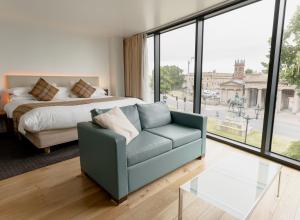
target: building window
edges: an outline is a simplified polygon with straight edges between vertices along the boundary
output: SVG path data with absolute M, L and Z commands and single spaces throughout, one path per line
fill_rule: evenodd
M 194 92 L 194 75 L 195 41 L 195 23 L 172 30 L 161 34 L 160 37 L 160 101 L 165 102 L 171 110 L 176 110 L 180 111 L 193 112 Z
M 261 147 L 262 132 L 266 92 L 268 76 L 267 69 L 269 61 L 265 57 L 270 49 L 269 40 L 272 34 L 272 30 L 274 7 L 274 0 L 264 0 L 205 20 L 204 31 L 203 54 L 203 71 L 201 108 L 201 112 L 208 116 L 208 131 L 215 134 L 257 147 Z
M 299 0 L 288 0 L 286 7 L 283 38 L 281 50 L 281 60 L 279 76 L 279 82 L 277 86 L 276 113 L 274 122 L 272 142 L 272 152 L 286 156 L 300 161 L 300 85 L 300 12 L 300 4 Z

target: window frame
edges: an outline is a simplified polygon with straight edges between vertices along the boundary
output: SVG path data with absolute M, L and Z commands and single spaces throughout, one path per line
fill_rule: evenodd
M 293 168 L 300 170 L 300 162 L 291 158 L 271 152 L 271 147 L 272 143 L 274 122 L 276 103 L 278 79 L 279 79 L 280 61 L 281 49 L 285 18 L 286 4 L 287 0 L 274 0 L 275 2 L 272 31 L 270 53 L 269 68 L 266 93 L 271 95 L 266 95 L 261 147 L 259 148 L 233 140 L 208 132 L 207 137 L 214 140 L 227 144 L 234 147 L 274 161 Z M 154 35 L 154 55 L 155 53 L 154 60 L 155 101 L 160 101 L 160 90 L 159 86 L 160 82 L 160 34 L 172 30 L 188 25 L 194 22 L 196 23 L 195 55 L 194 96 L 194 113 L 198 113 L 201 114 L 201 97 L 203 53 L 203 40 L 205 20 L 260 1 L 263 0 L 249 0 L 243 1 L 242 0 L 220 5 L 215 7 L 201 12 L 191 17 L 155 30 L 147 33 L 150 37 Z

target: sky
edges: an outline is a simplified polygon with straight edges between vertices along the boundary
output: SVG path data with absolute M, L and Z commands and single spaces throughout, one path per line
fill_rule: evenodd
M 272 30 L 274 7 L 275 0 L 262 0 L 262 1 L 205 20 L 204 27 L 203 69 L 206 72 L 215 70 L 222 73 L 233 73 L 235 59 L 245 59 L 246 67 L 259 72 L 263 69 L 261 62 L 268 61 L 266 57 L 270 46 L 268 42 L 272 34 Z M 195 25 L 193 24 L 161 34 L 161 65 L 178 65 L 186 74 L 188 69 L 188 61 L 190 61 L 190 73 L 194 71 L 195 35 Z M 299 0 L 288 0 L 287 7 L 286 20 L 289 21 L 294 12 L 297 4 L 299 5 Z M 153 37 L 148 43 L 149 57 L 153 57 Z M 153 66 L 152 59 L 149 65 Z M 285 26 L 289 23 L 285 21 Z

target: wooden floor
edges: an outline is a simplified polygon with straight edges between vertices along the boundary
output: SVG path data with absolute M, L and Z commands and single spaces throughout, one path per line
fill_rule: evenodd
M 129 195 L 128 200 L 116 207 L 106 193 L 80 172 L 79 158 L 76 158 L 40 169 L 15 177 L 6 180 L 0 181 L 0 219 L 117 219 L 143 220 L 150 219 L 176 219 L 178 206 L 178 187 L 192 177 L 201 172 L 221 158 L 225 157 L 235 152 L 245 153 L 211 140 L 208 140 L 207 147 L 207 153 L 205 159 L 200 160 L 196 160 L 160 179 Z M 253 220 L 265 220 L 272 219 L 276 220 L 293 219 L 300 219 L 300 172 L 286 167 L 283 167 L 282 178 L 281 195 L 279 199 L 275 197 L 276 186 L 272 186 L 256 209 L 251 218 Z M 200 216 L 201 207 L 196 204 L 190 203 L 184 210 L 184 216 L 187 219 L 207 219 Z M 228 219 L 224 215 L 216 210 L 208 219 Z

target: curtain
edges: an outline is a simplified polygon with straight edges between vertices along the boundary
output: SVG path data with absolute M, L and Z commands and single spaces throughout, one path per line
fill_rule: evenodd
M 130 97 L 144 98 L 143 97 L 142 84 L 144 68 L 144 54 L 145 42 L 145 38 L 144 34 L 138 34 L 131 37 L 124 39 L 123 43 L 124 49 L 124 76 L 125 92 L 125 96 Z

